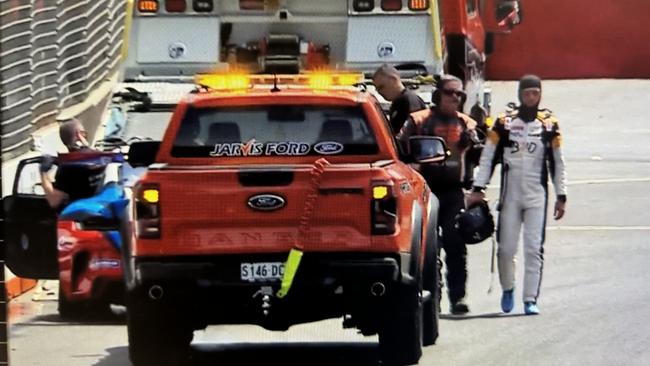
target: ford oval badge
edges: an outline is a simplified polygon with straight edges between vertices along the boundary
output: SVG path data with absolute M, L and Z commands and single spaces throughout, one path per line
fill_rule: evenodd
M 261 194 L 253 196 L 248 199 L 248 206 L 253 209 L 263 211 L 269 211 L 276 210 L 282 208 L 286 204 L 285 199 L 277 195 L 267 194 Z
M 320 154 L 325 155 L 330 155 L 337 154 L 343 151 L 344 147 L 341 143 L 336 142 L 332 141 L 327 141 L 325 142 L 320 142 L 314 145 L 314 151 Z

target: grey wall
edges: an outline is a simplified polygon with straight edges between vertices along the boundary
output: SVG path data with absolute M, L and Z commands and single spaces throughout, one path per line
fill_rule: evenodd
M 3 159 L 13 158 L 29 150 L 32 144 L 31 134 L 34 130 L 55 122 L 60 111 L 84 101 L 91 92 L 117 70 L 123 36 L 127 0 L 0 0 L 0 76 L 1 154 Z

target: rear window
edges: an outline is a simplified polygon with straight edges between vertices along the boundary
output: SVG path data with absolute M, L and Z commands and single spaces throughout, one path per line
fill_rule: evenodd
M 175 157 L 207 157 L 274 156 L 339 155 L 360 155 L 377 154 L 378 148 L 374 136 L 360 107 L 307 106 L 301 105 L 268 105 L 270 106 L 210 108 L 188 108 L 175 138 L 171 154 Z

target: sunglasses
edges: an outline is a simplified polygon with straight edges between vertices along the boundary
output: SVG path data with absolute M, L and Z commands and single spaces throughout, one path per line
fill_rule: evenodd
M 454 95 L 460 98 L 462 98 L 466 95 L 465 94 L 464 92 L 460 90 L 446 89 L 440 89 L 441 93 L 448 96 L 452 96 Z

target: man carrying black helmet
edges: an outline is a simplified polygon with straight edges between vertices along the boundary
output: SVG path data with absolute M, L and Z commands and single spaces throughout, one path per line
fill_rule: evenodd
M 465 157 L 468 150 L 479 144 L 476 130 L 477 122 L 461 112 L 465 97 L 461 80 L 451 75 L 444 75 L 438 82 L 433 97 L 434 107 L 417 112 L 411 113 L 397 137 L 404 148 L 408 147 L 409 137 L 415 135 L 428 135 L 442 137 L 450 150 L 451 156 L 442 164 L 428 164 L 419 166 L 419 170 L 432 191 L 440 201 L 440 205 L 438 221 L 442 231 L 440 239 L 445 252 L 445 261 L 447 268 L 447 282 L 451 314 L 465 314 L 470 310 L 465 302 L 467 272 L 466 245 L 455 227 L 455 217 L 464 207 L 464 199 L 463 186 L 468 180 Z
M 500 280 L 503 291 L 501 302 L 502 310 L 507 313 L 514 308 L 515 260 L 520 232 L 523 224 L 525 271 L 523 290 L 524 312 L 530 315 L 539 313 L 537 302 L 541 283 L 543 259 L 543 250 L 548 194 L 547 190 L 548 172 L 551 174 L 556 195 L 554 216 L 557 221 L 564 215 L 566 199 L 566 182 L 564 161 L 561 148 L 561 138 L 558 121 L 548 109 L 538 109 L 541 98 L 541 80 L 532 74 L 520 78 L 518 94 L 521 105 L 500 116 L 489 133 L 480 161 L 480 165 L 468 204 L 485 199 L 484 191 L 491 177 L 495 163 L 502 162 L 501 192 L 499 200 L 498 245 L 498 263 Z

